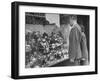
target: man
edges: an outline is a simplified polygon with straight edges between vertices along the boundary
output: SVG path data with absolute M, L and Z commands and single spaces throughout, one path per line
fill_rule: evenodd
M 84 32 L 85 32 L 84 26 L 82 24 L 81 27 L 81 33 L 82 31 L 81 35 L 82 33 L 81 44 L 82 56 L 82 58 L 80 62 L 81 65 L 88 65 L 89 63 L 88 53 L 87 44 L 86 36 Z
M 70 32 L 69 39 L 69 54 L 70 62 L 76 63 L 74 64 L 76 65 L 80 65 L 80 62 L 79 64 L 81 57 L 82 59 L 81 45 L 80 44 L 82 35 L 81 37 L 81 27 L 78 25 L 77 20 L 77 16 L 73 15 L 70 15 L 69 20 L 69 22 L 72 28 Z

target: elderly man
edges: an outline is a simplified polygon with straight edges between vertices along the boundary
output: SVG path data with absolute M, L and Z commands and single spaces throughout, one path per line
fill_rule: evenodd
M 81 58 L 82 58 L 81 44 L 81 37 L 82 39 L 81 31 L 81 27 L 78 25 L 77 20 L 77 16 L 73 15 L 71 15 L 69 19 L 70 23 L 70 24 L 72 28 L 70 32 L 69 39 L 69 54 L 70 62 L 76 63 L 74 64 L 76 65 L 80 65 L 80 63 L 79 63 Z

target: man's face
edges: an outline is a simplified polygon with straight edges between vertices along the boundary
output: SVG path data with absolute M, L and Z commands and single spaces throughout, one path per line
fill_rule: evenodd
M 73 21 L 70 17 L 70 25 L 72 26 L 73 25 Z

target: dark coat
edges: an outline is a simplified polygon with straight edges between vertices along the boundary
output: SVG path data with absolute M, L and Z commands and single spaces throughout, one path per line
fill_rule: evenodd
M 75 26 L 71 29 L 69 37 L 69 58 L 73 60 L 82 58 L 82 54 L 80 42 L 81 42 L 81 38 L 82 38 L 80 26 L 77 24 L 75 25 L 73 25 Z

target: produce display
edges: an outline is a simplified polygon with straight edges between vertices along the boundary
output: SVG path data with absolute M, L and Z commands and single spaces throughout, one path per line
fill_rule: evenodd
M 64 59 L 68 59 L 68 49 L 66 49 L 66 47 L 64 45 L 64 40 L 61 34 L 59 33 L 53 33 L 53 32 L 49 35 L 46 33 L 45 32 L 42 34 L 38 31 L 34 31 L 32 32 L 28 32 L 25 36 L 25 67 L 28 68 L 43 67 L 48 67 L 60 62 L 64 60 Z

